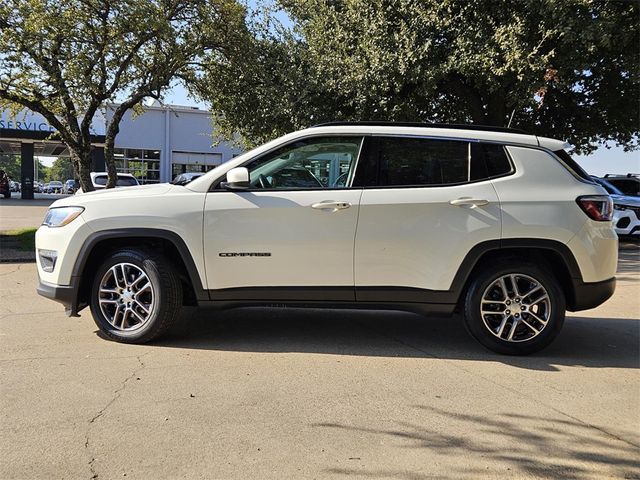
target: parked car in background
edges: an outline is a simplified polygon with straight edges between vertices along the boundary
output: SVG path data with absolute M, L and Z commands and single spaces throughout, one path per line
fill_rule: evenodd
M 64 184 L 60 181 L 50 181 L 48 185 L 46 194 L 47 193 L 52 193 L 54 194 L 59 193 L 63 193 Z
M 21 186 L 20 182 L 15 181 L 11 180 L 10 183 L 10 188 L 11 192 L 20 192 L 21 190 Z
M 108 176 L 107 172 L 91 172 L 90 175 L 93 186 L 97 190 L 105 189 L 107 184 Z M 127 187 L 138 186 L 140 185 L 136 177 L 130 174 L 118 173 L 116 187 Z M 83 189 L 79 187 L 76 193 L 83 193 Z
M 610 195 L 613 201 L 613 224 L 617 234 L 621 237 L 630 236 L 634 238 L 640 238 L 640 198 L 636 196 L 628 195 L 624 193 L 615 186 L 609 182 L 609 178 L 600 178 L 593 176 L 591 177 L 604 188 Z
M 202 172 L 188 172 L 186 173 L 182 173 L 176 176 L 171 183 L 175 185 L 185 185 L 198 178 L 205 174 Z
M 52 204 L 35 236 L 40 295 L 62 302 L 71 316 L 88 306 L 103 336 L 124 343 L 144 343 L 159 337 L 179 318 L 182 305 L 237 306 L 322 306 L 332 308 L 404 309 L 439 316 L 460 312 L 469 332 L 483 345 L 502 354 L 529 354 L 550 344 L 562 328 L 566 312 L 596 308 L 614 293 L 619 242 L 612 224 L 612 200 L 603 187 L 592 180 L 566 152 L 566 142 L 495 127 L 363 123 L 357 124 L 328 124 L 289 134 L 241 155 L 184 186 L 163 184 L 68 197 Z M 315 174 L 328 169 L 332 175 Z
M 0 195 L 1 195 L 5 198 L 10 198 L 11 196 L 11 191 L 10 180 L 8 176 L 6 174 L 4 170 L 0 170 Z
M 79 186 L 78 182 L 76 180 L 72 179 L 68 179 L 65 183 L 63 193 L 68 194 L 73 194 L 78 190 Z
M 604 179 L 626 195 L 638 197 L 640 196 L 640 174 L 635 174 L 629 173 L 625 175 L 617 174 L 605 174 Z

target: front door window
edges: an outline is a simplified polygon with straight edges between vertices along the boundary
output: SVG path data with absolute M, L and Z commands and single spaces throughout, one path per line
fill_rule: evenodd
M 329 136 L 304 139 L 289 144 L 259 158 L 246 165 L 250 175 L 250 184 L 252 189 L 277 189 L 284 190 L 307 189 L 338 189 L 350 187 L 352 181 L 356 162 L 362 142 L 362 137 Z

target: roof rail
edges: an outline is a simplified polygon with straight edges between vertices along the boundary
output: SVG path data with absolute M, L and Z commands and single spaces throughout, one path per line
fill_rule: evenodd
M 313 125 L 312 128 L 327 126 L 386 126 L 409 127 L 438 128 L 446 128 L 467 130 L 488 131 L 508 133 L 529 134 L 522 130 L 504 127 L 484 125 L 474 124 L 458 124 L 436 123 L 406 122 L 372 121 L 335 121 Z

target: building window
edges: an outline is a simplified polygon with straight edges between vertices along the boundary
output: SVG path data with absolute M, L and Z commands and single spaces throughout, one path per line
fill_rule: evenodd
M 121 173 L 128 173 L 134 175 L 141 184 L 160 183 L 160 150 L 131 149 L 117 148 L 113 150 L 117 171 Z
M 178 175 L 183 173 L 200 172 L 206 172 L 214 168 L 222 163 L 222 154 L 216 153 L 207 154 L 187 152 L 180 152 L 174 151 L 172 155 L 172 178 L 174 178 Z

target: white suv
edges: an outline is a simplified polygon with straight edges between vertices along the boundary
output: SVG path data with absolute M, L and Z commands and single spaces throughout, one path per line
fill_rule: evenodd
M 70 316 L 89 306 L 96 324 L 109 337 L 120 342 L 147 342 L 165 332 L 178 316 L 182 305 L 208 305 L 222 308 L 253 305 L 404 309 L 438 316 L 461 312 L 470 333 L 485 346 L 500 353 L 527 354 L 547 346 L 560 331 L 566 312 L 593 308 L 608 299 L 614 291 L 618 241 L 611 222 L 612 200 L 564 151 L 564 142 L 497 128 L 404 124 L 366 123 L 328 124 L 289 134 L 236 158 L 184 186 L 162 184 L 90 193 L 57 201 L 51 207 L 36 237 L 40 294 L 64 304 Z

